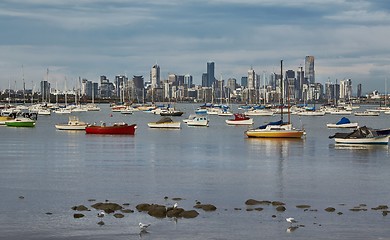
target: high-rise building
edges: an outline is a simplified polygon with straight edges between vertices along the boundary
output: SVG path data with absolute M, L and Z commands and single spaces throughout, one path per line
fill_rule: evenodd
M 256 76 L 255 72 L 252 67 L 250 68 L 252 69 L 248 70 L 247 86 L 248 89 L 253 89 L 255 88 L 255 84 Z
M 207 87 L 210 87 L 214 84 L 215 80 L 215 63 L 213 62 L 207 62 Z
M 151 87 L 154 88 L 158 88 L 160 85 L 160 69 L 159 65 L 156 64 L 152 66 L 150 73 L 150 77 Z
M 314 56 L 306 56 L 305 61 L 305 80 L 306 80 L 308 84 L 314 84 L 315 82 L 315 78 L 314 61 Z
M 186 74 L 185 76 L 184 74 L 184 84 L 185 84 L 190 88 L 193 84 L 193 78 L 190 74 Z
M 50 97 L 50 83 L 48 81 L 44 80 L 45 81 L 41 81 L 40 84 L 41 88 L 41 92 L 42 102 L 48 102 Z
M 357 96 L 358 98 L 362 97 L 362 84 L 358 84 L 357 87 Z

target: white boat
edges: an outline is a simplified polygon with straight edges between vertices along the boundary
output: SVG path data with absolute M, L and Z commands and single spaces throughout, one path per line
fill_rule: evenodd
M 236 118 L 232 119 L 228 119 L 224 121 L 229 125 L 252 125 L 254 123 L 253 118 L 248 117 L 243 114 L 237 113 L 235 113 L 234 116 Z
M 207 117 L 208 116 L 196 116 L 192 119 L 188 119 L 186 122 L 188 126 L 203 126 L 208 127 L 209 125 L 209 121 Z
M 263 109 L 253 109 L 255 110 L 250 110 L 243 113 L 247 116 L 273 116 L 274 114 L 274 112 L 269 110 Z
M 71 110 L 67 108 L 59 108 L 55 110 L 54 109 L 54 113 L 59 114 L 70 114 L 71 112 Z
M 330 128 L 354 128 L 358 127 L 358 123 L 354 123 L 350 122 L 350 120 L 348 118 L 344 117 L 342 118 L 336 123 L 327 123 L 327 127 Z
M 121 114 L 133 114 L 134 108 L 129 106 L 127 108 L 120 111 Z
M 233 113 L 231 112 L 227 109 L 220 109 L 218 113 L 218 116 L 233 116 Z
M 339 109 L 331 111 L 330 110 L 330 114 L 333 115 L 351 115 L 352 113 L 352 111 L 345 110 Z
M 330 138 L 334 138 L 336 144 L 372 144 L 387 145 L 389 141 L 389 137 L 390 135 L 384 135 L 380 134 L 375 130 L 364 126 L 364 127 L 357 128 L 357 129 L 350 133 L 336 133 L 335 135 L 328 137 Z
M 306 110 L 304 111 L 298 112 L 297 115 L 300 116 L 323 116 L 325 115 L 325 111 L 317 110 L 310 111 Z
M 380 112 L 378 111 L 363 111 L 359 112 L 355 112 L 354 115 L 357 116 L 379 116 L 380 114 Z
M 152 122 L 148 123 L 148 127 L 153 128 L 174 128 L 176 129 L 181 128 L 181 122 L 175 122 L 169 117 L 162 117 L 159 121 L 155 122 Z
M 60 130 L 85 130 L 85 129 L 88 125 L 87 123 L 80 121 L 78 117 L 76 116 L 69 116 L 69 120 L 68 123 L 60 124 L 56 124 L 55 127 Z
M 189 123 L 187 122 L 190 121 L 197 117 L 199 115 L 195 114 L 191 114 L 191 116 L 190 114 L 188 118 L 181 120 L 185 123 Z

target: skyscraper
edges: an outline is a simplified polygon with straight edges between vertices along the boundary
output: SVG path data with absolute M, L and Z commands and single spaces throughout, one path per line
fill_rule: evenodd
M 252 67 L 250 68 L 252 69 L 248 70 L 247 86 L 250 89 L 254 89 L 255 87 L 255 81 L 256 77 L 255 72 Z
M 215 67 L 215 63 L 213 62 L 207 62 L 207 87 L 211 87 L 215 81 L 215 73 L 214 75 Z
M 155 64 L 156 65 L 153 65 L 151 69 L 150 74 L 151 87 L 154 88 L 158 88 L 160 85 L 160 69 L 159 65 Z
M 308 84 L 314 84 L 315 82 L 315 78 L 314 61 L 314 56 L 306 56 L 305 61 L 305 80 L 306 80 Z

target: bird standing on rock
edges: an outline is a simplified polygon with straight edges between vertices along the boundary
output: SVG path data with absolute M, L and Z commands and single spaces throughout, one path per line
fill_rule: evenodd
M 104 217 L 105 216 L 105 212 L 102 210 L 98 212 L 97 216 L 100 217 Z

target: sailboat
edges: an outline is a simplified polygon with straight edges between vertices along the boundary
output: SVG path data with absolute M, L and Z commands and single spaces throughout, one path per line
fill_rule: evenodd
M 305 131 L 301 129 L 297 129 L 293 127 L 292 123 L 290 121 L 290 109 L 288 106 L 288 122 L 283 122 L 283 94 L 284 96 L 283 87 L 284 83 L 283 82 L 283 60 L 281 60 L 281 105 L 282 103 L 281 110 L 281 115 L 280 113 L 281 119 L 275 122 L 271 122 L 265 125 L 261 126 L 257 128 L 247 130 L 245 133 L 249 138 L 302 138 L 303 135 L 305 135 Z

